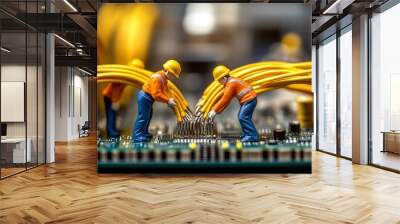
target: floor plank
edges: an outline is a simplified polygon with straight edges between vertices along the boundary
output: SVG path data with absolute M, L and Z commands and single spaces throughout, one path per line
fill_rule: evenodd
M 307 175 L 246 175 L 224 175 L 220 174 L 208 175 L 106 174 L 99 175 L 96 171 L 96 151 L 94 138 L 84 138 L 84 139 L 66 144 L 56 144 L 56 163 L 40 167 L 0 181 L 0 223 L 400 223 L 400 175 L 369 166 L 354 165 L 349 161 L 318 152 L 313 152 L 313 175 Z

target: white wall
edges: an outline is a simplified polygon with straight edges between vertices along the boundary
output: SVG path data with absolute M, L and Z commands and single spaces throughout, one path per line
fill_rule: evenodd
M 74 108 L 72 109 L 73 113 L 73 117 L 71 125 L 72 127 L 71 133 L 73 137 L 74 138 L 78 137 L 78 130 L 77 128 L 78 124 L 83 125 L 85 121 L 88 121 L 88 78 L 86 77 L 81 76 L 82 73 L 78 73 L 78 76 L 76 73 L 77 70 L 75 70 L 74 81 L 73 86 L 74 84 L 74 93 L 73 91 L 74 96 L 72 96 L 74 100 Z
M 1 81 L 11 81 L 26 82 L 25 78 L 26 74 L 26 68 L 24 63 L 24 65 L 12 64 L 1 65 Z M 7 137 L 25 137 L 25 122 L 10 122 L 12 123 L 7 123 Z M 28 98 L 36 97 L 36 88 L 32 93 L 28 92 L 27 95 Z M 27 69 L 29 75 L 36 68 L 32 66 L 28 66 Z M 31 114 L 27 114 L 28 117 L 28 121 L 33 120 L 33 118 L 31 118 Z M 27 99 L 28 103 L 32 101 L 32 99 Z M 7 110 L 7 108 L 1 108 L 1 110 Z M 36 74 L 36 69 L 35 72 Z
M 44 128 L 45 122 L 43 109 L 44 111 L 44 83 L 42 69 L 41 67 L 27 65 L 27 67 L 23 64 L 3 64 L 1 67 L 1 81 L 18 82 L 24 82 L 26 85 L 26 108 L 24 105 L 21 112 L 25 113 L 26 111 L 27 120 L 23 122 L 7 122 L 7 137 L 12 138 L 25 138 L 25 134 L 29 140 L 31 149 L 32 161 L 35 162 L 37 157 L 40 163 L 44 162 L 44 153 L 45 148 L 44 135 L 45 133 Z M 1 108 L 1 110 L 10 110 L 10 108 Z M 38 152 L 40 156 L 36 156 Z M 13 111 L 6 111 L 9 112 Z
M 10 64 L 8 65 L 2 65 L 1 68 L 1 81 L 20 81 L 25 82 L 25 64 L 23 65 L 14 64 Z M 28 70 L 33 68 L 28 66 Z
M 75 68 L 67 67 L 56 67 L 56 78 L 55 109 L 56 128 L 55 139 L 57 141 L 67 141 L 76 139 L 79 137 L 78 128 L 78 124 L 83 125 L 88 119 L 88 78 L 83 76 L 84 74 Z
M 1 68 L 1 81 L 18 81 L 25 82 L 25 75 L 26 73 L 25 68 L 26 70 L 25 65 L 21 65 L 15 64 L 14 65 L 10 64 L 11 65 L 2 65 Z M 25 137 L 25 123 L 23 122 L 15 122 L 11 123 L 7 123 L 7 137 Z M 1 108 L 1 110 L 5 110 L 8 108 Z
M 55 70 L 55 141 L 64 141 L 68 140 L 69 124 L 68 126 L 69 109 L 69 105 L 68 101 L 70 100 L 69 93 L 70 79 L 68 71 L 69 71 L 67 67 L 56 67 Z

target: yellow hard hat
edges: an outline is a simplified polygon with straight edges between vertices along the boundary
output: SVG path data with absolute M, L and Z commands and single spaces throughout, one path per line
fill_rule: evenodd
M 176 77 L 179 78 L 181 71 L 181 67 L 178 61 L 174 60 L 169 60 L 167 61 L 163 64 L 163 68 L 171 73 Z
M 216 67 L 213 70 L 213 76 L 215 80 L 218 80 L 223 77 L 229 74 L 230 70 L 230 68 L 229 70 L 226 66 L 222 65 L 220 65 Z
M 291 33 L 286 33 L 282 38 L 281 42 L 283 46 L 286 50 L 293 51 L 298 51 L 300 48 L 302 44 L 302 42 L 300 37 L 298 34 L 290 32 Z
M 134 60 L 130 61 L 128 65 L 131 66 L 139 68 L 144 69 L 144 64 L 142 60 L 138 59 L 132 59 Z

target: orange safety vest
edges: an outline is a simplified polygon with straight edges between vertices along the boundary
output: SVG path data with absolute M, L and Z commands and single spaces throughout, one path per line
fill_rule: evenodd
M 230 77 L 225 85 L 225 86 L 222 98 L 217 102 L 213 108 L 213 110 L 217 112 L 218 113 L 222 112 L 229 104 L 232 98 L 236 97 L 241 105 L 252 100 L 257 97 L 256 93 L 250 85 L 239 78 Z
M 146 93 L 150 95 L 151 95 L 154 100 L 162 102 L 167 103 L 170 97 L 166 94 L 169 92 L 168 87 L 168 80 L 164 72 L 160 71 L 151 76 L 150 80 L 144 84 L 142 90 Z
M 110 83 L 103 89 L 102 94 L 103 96 L 109 98 L 112 102 L 116 102 L 120 100 L 122 95 L 122 93 L 126 86 L 125 84 L 117 83 Z

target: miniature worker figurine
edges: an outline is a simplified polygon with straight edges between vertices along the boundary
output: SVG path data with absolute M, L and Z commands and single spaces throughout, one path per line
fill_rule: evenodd
M 113 138 L 117 138 L 120 136 L 119 132 L 116 127 L 116 123 L 117 111 L 119 110 L 120 100 L 123 92 L 126 86 L 125 84 L 117 83 L 110 83 L 103 89 L 102 94 L 104 98 L 104 99 L 106 115 L 106 121 L 107 119 L 106 128 L 108 136 L 108 137 Z M 134 59 L 127 65 L 134 67 L 143 69 L 144 67 L 144 62 L 139 59 Z
M 156 101 L 167 103 L 169 107 L 173 108 L 176 106 L 176 102 L 173 98 L 169 97 L 167 93 L 169 92 L 167 84 L 169 79 L 170 80 L 174 77 L 179 78 L 181 71 L 181 67 L 179 63 L 175 60 L 169 60 L 163 64 L 163 70 L 160 71 L 151 76 L 151 78 L 148 82 L 144 84 L 142 90 L 138 92 L 137 97 L 138 111 L 133 133 L 133 140 L 137 143 L 150 141 L 152 137 L 148 131 L 149 126 L 152 115 L 152 106 L 155 100 Z
M 221 113 L 229 104 L 232 98 L 236 96 L 241 106 L 239 112 L 238 116 L 239 120 L 242 130 L 243 134 L 241 137 L 241 142 L 253 142 L 259 140 L 259 136 L 254 124 L 252 120 L 252 116 L 257 103 L 257 95 L 251 86 L 244 81 L 238 78 L 230 76 L 230 70 L 226 66 L 220 65 L 214 68 L 213 73 L 214 79 L 224 86 L 224 90 L 222 98 L 217 102 L 208 115 L 209 119 L 213 120 L 217 113 Z

